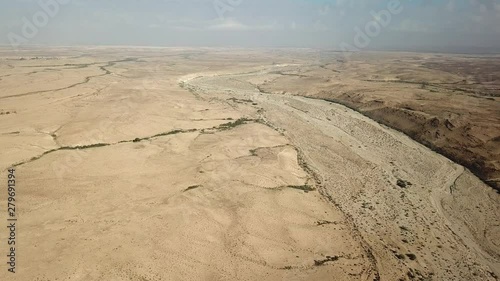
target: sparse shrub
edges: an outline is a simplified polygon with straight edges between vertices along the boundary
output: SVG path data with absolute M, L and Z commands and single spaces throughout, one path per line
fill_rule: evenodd
M 296 189 L 301 190 L 307 193 L 307 192 L 314 191 L 314 188 L 308 185 L 294 186 L 290 185 L 292 186 L 288 186 L 288 188 Z
M 411 261 L 412 259 L 412 261 L 417 259 L 416 255 L 411 253 L 405 255 L 410 259 Z

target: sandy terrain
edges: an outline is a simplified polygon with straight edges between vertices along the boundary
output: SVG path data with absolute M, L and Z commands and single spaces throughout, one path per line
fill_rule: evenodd
M 314 54 L 306 50 L 271 51 L 207 49 L 80 48 L 76 49 L 30 50 L 15 54 L 7 50 L 0 51 L 0 111 L 1 177 L 6 180 L 9 166 L 16 166 L 18 227 L 17 240 L 17 274 L 8 273 L 4 261 L 0 271 L 0 280 L 497 280 L 500 275 L 500 196 L 467 170 L 406 136 L 341 105 L 322 100 L 291 95 L 285 86 L 280 94 L 269 94 L 258 85 L 268 85 L 278 92 L 279 83 L 267 83 L 292 67 L 306 69 Z M 312 87 L 323 78 L 317 75 L 308 81 Z M 6 256 L 7 246 L 0 246 L 0 256 Z M 0 220 L 6 222 L 6 211 L 1 211 Z

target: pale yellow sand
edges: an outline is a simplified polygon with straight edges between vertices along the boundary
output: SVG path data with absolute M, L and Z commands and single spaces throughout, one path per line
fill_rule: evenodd
M 499 273 L 499 196 L 466 170 L 404 136 L 344 107 L 326 102 L 287 95 L 271 95 L 259 92 L 254 84 L 273 78 L 273 72 L 294 63 L 292 56 L 277 58 L 263 51 L 150 49 L 101 49 L 92 56 L 77 56 L 90 50 L 81 49 L 47 51 L 47 57 L 60 56 L 59 60 L 13 60 L 20 57 L 3 50 L 0 71 L 1 83 L 0 110 L 15 112 L 0 116 L 0 167 L 2 171 L 16 163 L 18 220 L 17 274 L 9 274 L 4 262 L 0 269 L 0 280 L 378 280 L 420 280 L 493 280 Z M 398 178 L 413 183 L 404 190 L 395 185 Z M 0 256 L 6 256 L 7 246 L 0 245 Z M 79 69 L 66 69 L 65 64 L 80 65 Z M 6 221 L 6 212 L 1 211 L 0 221 Z M 44 71 L 26 75 L 36 69 Z

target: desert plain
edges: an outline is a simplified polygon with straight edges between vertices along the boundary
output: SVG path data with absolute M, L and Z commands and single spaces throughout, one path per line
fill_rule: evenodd
M 0 177 L 4 191 L 0 191 L 0 221 L 7 225 L 7 181 L 9 168 L 15 168 L 17 228 L 16 239 L 16 274 L 8 271 L 7 227 L 0 230 L 0 280 L 379 280 L 498 280 L 500 275 L 500 197 L 498 193 L 500 141 L 500 57 L 491 55 L 459 55 L 377 52 L 346 53 L 303 49 L 263 49 L 100 47 L 57 48 L 40 47 L 17 50 L 0 47 Z

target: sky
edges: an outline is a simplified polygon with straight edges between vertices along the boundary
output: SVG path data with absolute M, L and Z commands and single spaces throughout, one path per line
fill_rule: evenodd
M 0 44 L 7 44 L 17 48 L 28 45 L 50 45 L 57 46 L 80 45 L 105 45 L 223 47 L 257 47 L 274 48 L 279 47 L 366 50 L 389 50 L 459 52 L 500 52 L 500 0 L 337 0 L 0 0 Z

